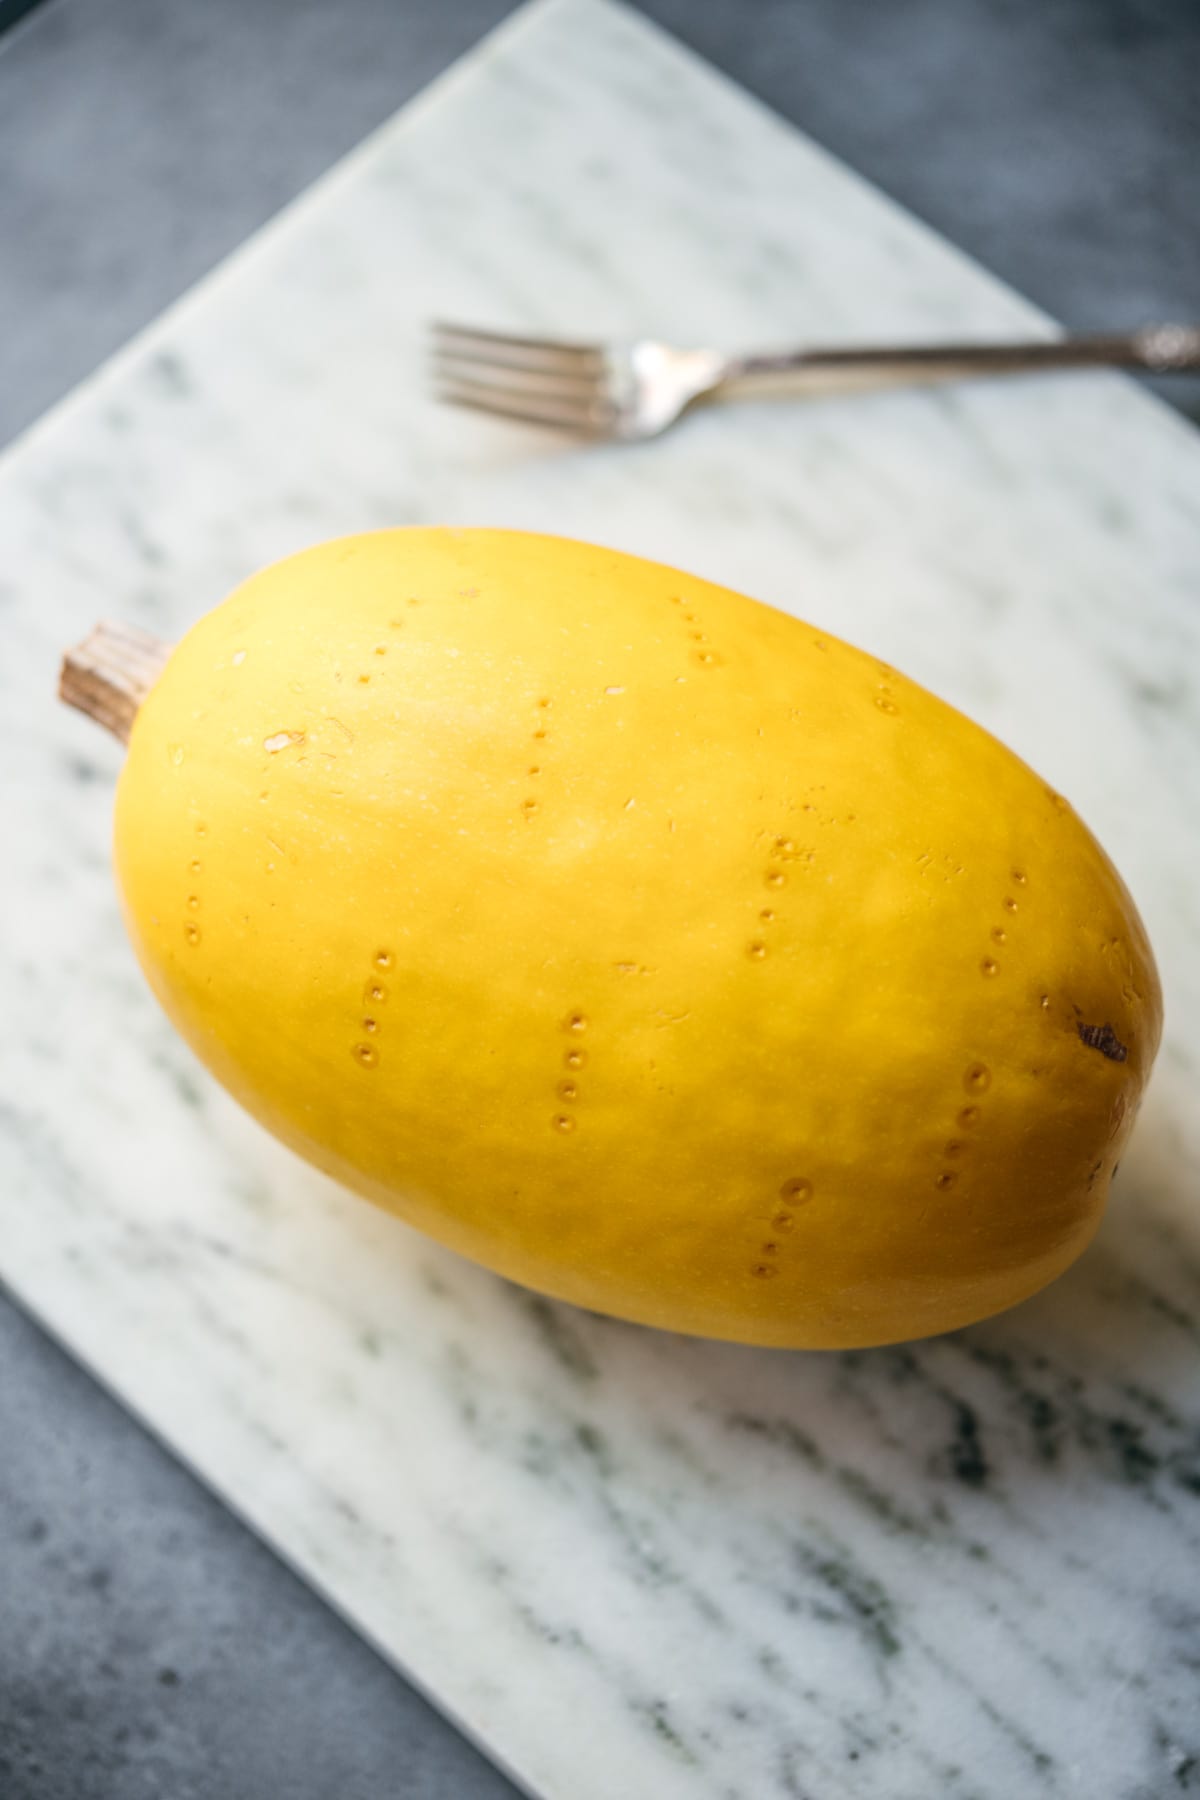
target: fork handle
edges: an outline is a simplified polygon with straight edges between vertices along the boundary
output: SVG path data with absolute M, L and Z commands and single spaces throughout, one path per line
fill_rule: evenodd
M 885 347 L 837 347 L 752 354 L 731 358 L 724 379 L 731 380 L 793 372 L 855 373 L 936 379 L 975 374 L 998 374 L 1071 367 L 1113 367 L 1142 369 L 1158 374 L 1200 370 L 1200 327 L 1178 324 L 1158 324 L 1127 333 L 1077 335 L 1046 341 L 941 344 Z

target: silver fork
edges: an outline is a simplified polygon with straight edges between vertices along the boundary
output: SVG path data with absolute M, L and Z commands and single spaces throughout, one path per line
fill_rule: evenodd
M 1161 374 L 1200 369 L 1200 327 L 1160 323 L 1131 332 L 1069 336 L 1047 341 L 930 344 L 918 346 L 815 348 L 734 356 L 711 349 L 681 349 L 650 340 L 608 344 L 571 343 L 438 322 L 433 325 L 433 370 L 436 393 L 442 400 L 592 437 L 634 440 L 652 437 L 666 430 L 694 402 L 744 382 L 790 374 L 812 377 L 818 384 L 883 385 L 1064 368 L 1121 367 Z

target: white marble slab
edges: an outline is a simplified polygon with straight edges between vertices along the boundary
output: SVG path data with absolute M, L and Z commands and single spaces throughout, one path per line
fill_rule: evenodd
M 600 333 L 640 330 L 729 342 L 1046 328 L 1029 307 L 633 15 L 599 0 L 548 0 L 529 9 L 341 166 L 20 442 L 0 465 L 4 816 L 0 1272 L 46 1323 L 354 1622 L 536 1794 L 559 1800 L 1005 1800 L 1027 1793 L 1150 1800 L 1200 1786 L 1200 1242 L 1194 1081 L 1199 1050 L 1200 444 L 1191 430 L 1117 377 L 1078 377 L 706 412 L 651 447 L 592 449 L 430 405 L 420 375 L 421 322 L 435 314 Z M 839 1356 L 760 1353 L 626 1328 L 527 1296 L 430 1245 L 308 1172 L 237 1113 L 172 1036 L 141 983 L 119 924 L 107 859 L 115 747 L 51 702 L 58 651 L 104 613 L 172 635 L 264 561 L 334 532 L 427 519 L 551 528 L 686 564 L 862 641 L 992 726 L 1074 799 L 1129 877 L 1158 948 L 1168 1003 L 1168 1040 L 1110 1218 L 1093 1250 L 1055 1289 L 1000 1321 L 914 1348 Z

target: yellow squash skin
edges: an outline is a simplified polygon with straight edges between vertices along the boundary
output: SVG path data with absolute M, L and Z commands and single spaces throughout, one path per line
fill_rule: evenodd
M 668 568 L 571 541 L 506 532 L 403 529 L 327 543 L 259 573 L 187 634 L 137 717 L 117 799 L 116 862 L 130 933 L 155 993 L 196 1054 L 255 1116 L 307 1159 L 444 1243 L 526 1285 L 612 1315 L 691 1333 L 783 1347 L 863 1346 L 943 1332 L 1008 1307 L 1055 1278 L 1089 1242 L 1159 1042 L 1162 1001 L 1146 934 L 1118 874 L 1068 805 L 993 737 L 886 665 L 780 612 Z

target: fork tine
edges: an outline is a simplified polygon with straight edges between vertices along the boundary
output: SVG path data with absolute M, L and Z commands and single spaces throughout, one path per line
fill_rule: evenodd
M 605 394 L 605 371 L 562 369 L 482 361 L 435 346 L 431 365 L 436 378 L 486 385 L 517 394 L 526 393 L 586 401 L 593 396 Z
M 438 381 L 437 396 L 441 401 L 578 433 L 603 433 L 611 428 L 613 417 L 612 408 L 593 401 L 570 400 L 564 396 L 539 394 L 524 388 L 503 387 L 492 383 L 442 377 Z
M 603 370 L 606 355 L 600 346 L 526 337 L 478 328 L 462 326 L 443 321 L 435 321 L 432 327 L 436 351 L 457 355 L 475 361 L 546 369 Z

